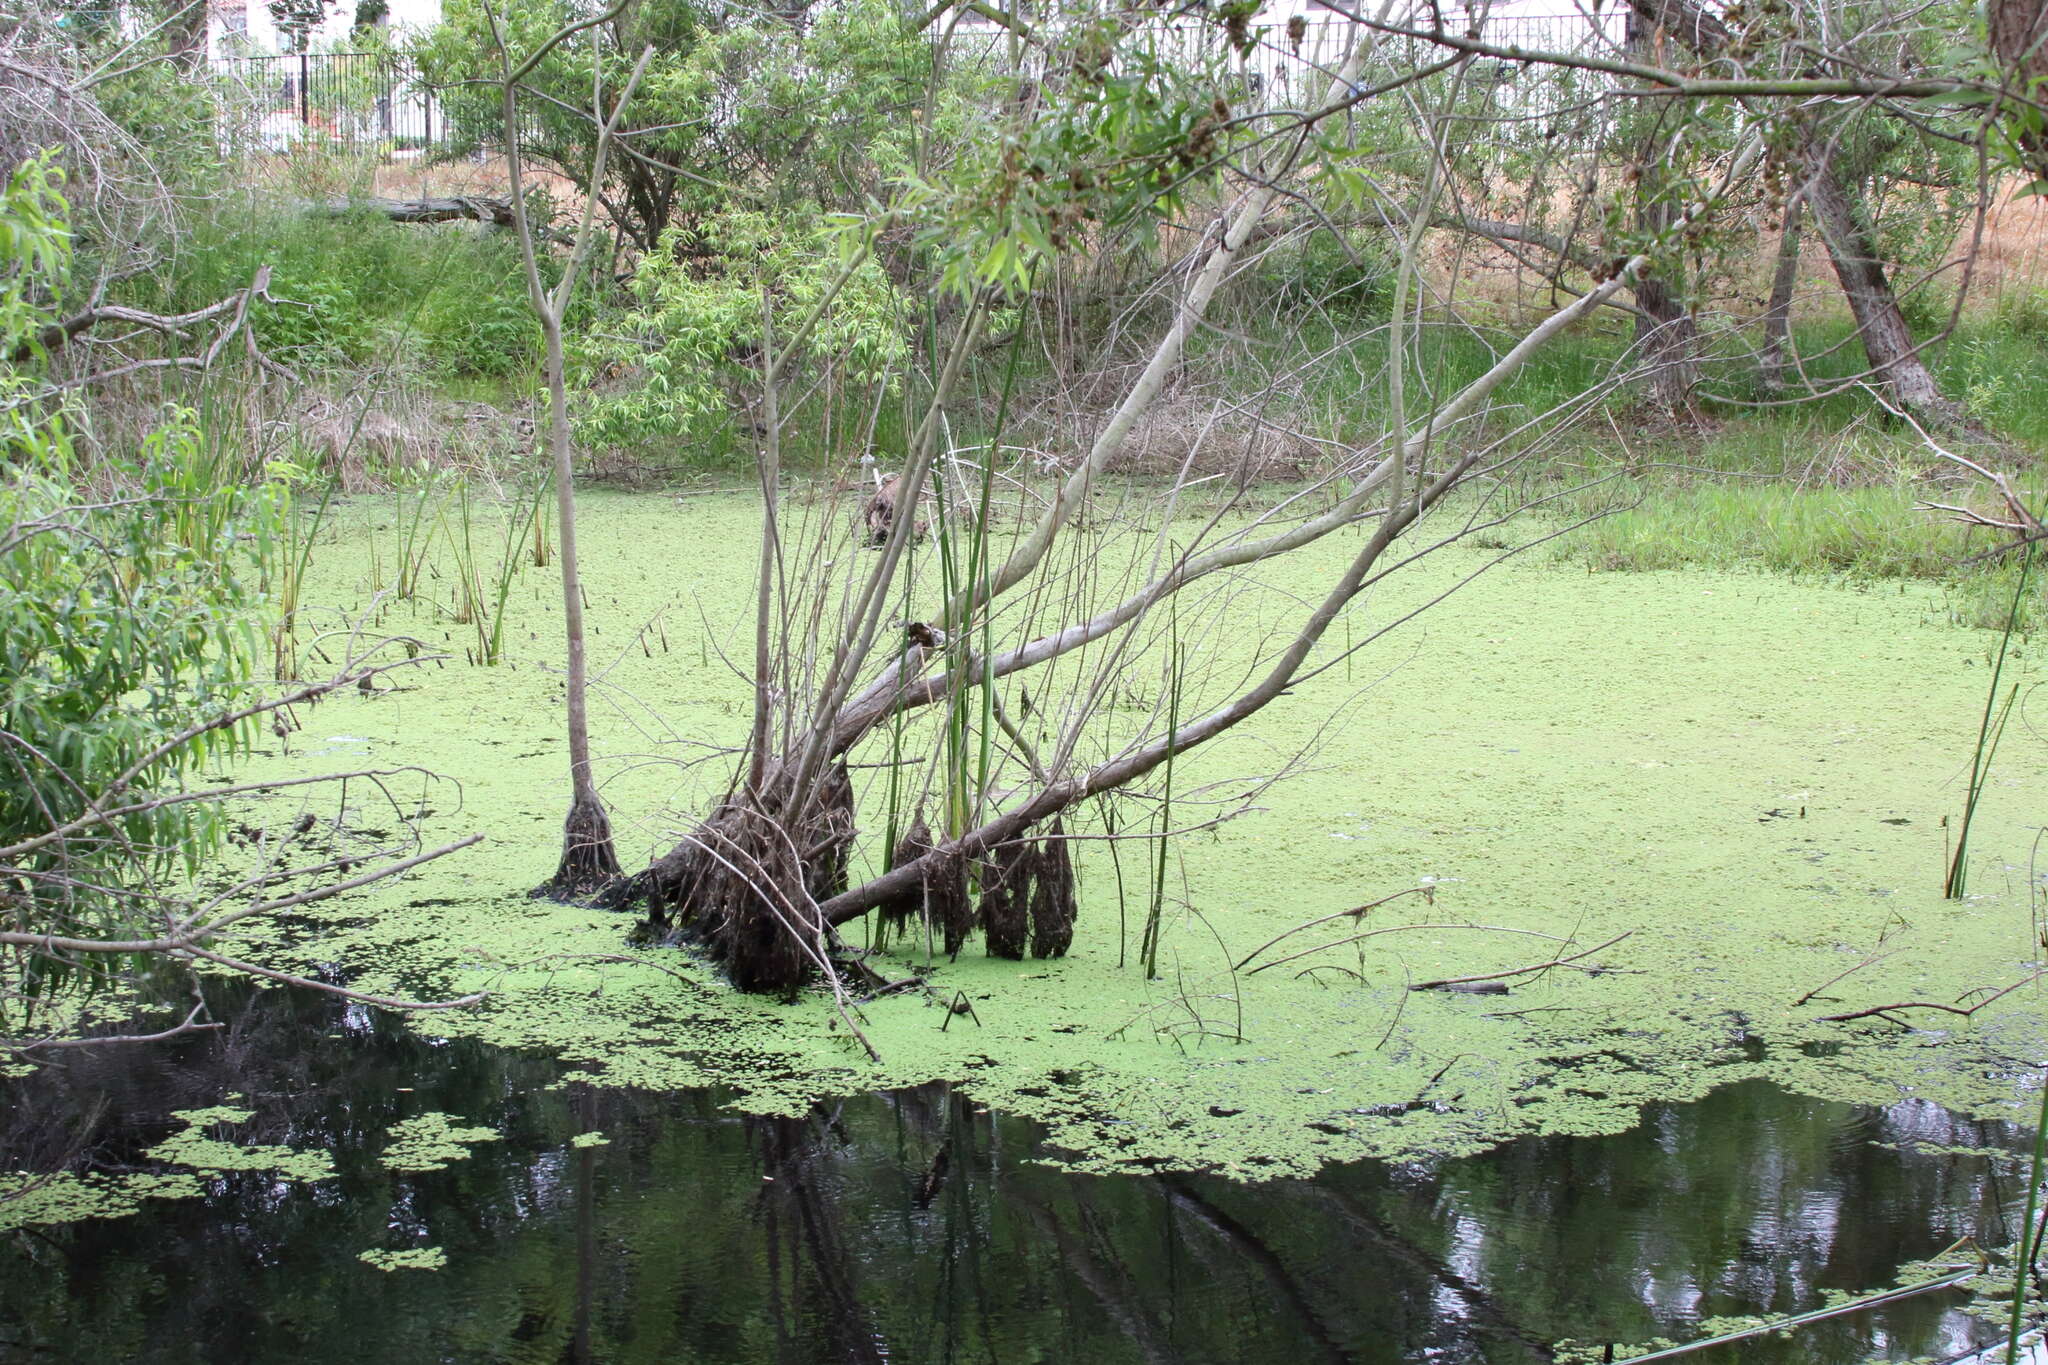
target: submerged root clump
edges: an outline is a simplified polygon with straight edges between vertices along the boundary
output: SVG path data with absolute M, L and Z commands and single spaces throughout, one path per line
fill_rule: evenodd
M 563 850 L 555 875 L 532 892 L 537 897 L 569 901 L 600 894 L 622 878 L 607 815 L 600 801 L 593 796 L 574 800 L 565 820 Z
M 733 795 L 647 870 L 617 886 L 605 899 L 614 908 L 642 902 L 655 937 L 669 945 L 690 941 L 704 946 L 739 988 L 792 996 L 817 973 L 830 973 L 834 941 L 819 905 L 846 890 L 850 850 L 856 833 L 854 795 L 848 773 L 842 764 L 831 769 L 793 820 L 783 813 L 790 801 L 786 780 L 771 781 L 767 796 Z M 968 858 L 945 854 L 920 811 L 891 852 L 895 869 L 922 861 L 925 871 L 918 883 L 875 907 L 881 942 L 922 931 L 927 945 L 955 958 L 978 926 L 991 955 L 1015 960 L 1064 956 L 1071 944 L 1077 911 L 1074 870 L 1060 821 L 1054 819 L 1044 837 L 1002 843 L 974 867 L 980 903 L 970 891 Z
M 1039 958 L 1063 957 L 1071 946 L 1078 909 L 1073 865 L 1061 821 L 1055 818 L 1045 838 L 1039 841 L 1036 850 L 1030 909 L 1032 957 Z
M 1021 961 L 1028 945 L 1031 874 L 1034 861 L 1032 846 L 1022 840 L 999 845 L 982 865 L 981 875 L 982 893 L 980 914 L 986 950 L 992 956 Z
M 878 905 L 875 911 L 877 922 L 885 937 L 899 936 L 922 918 L 925 902 L 924 891 L 921 887 L 889 898 Z M 935 846 L 928 826 L 921 811 L 913 819 L 892 851 L 891 870 L 905 866 L 932 851 Z
M 644 900 L 649 918 L 668 943 L 700 942 L 740 989 L 794 995 L 826 961 L 826 931 L 817 906 L 845 888 L 848 856 L 855 830 L 851 781 L 842 765 L 831 768 L 793 819 L 787 779 L 771 781 L 764 796 L 735 795 L 695 827 L 674 849 L 632 880 L 611 903 Z
M 876 910 L 885 934 L 900 936 L 920 924 L 949 957 L 959 954 L 975 924 L 975 910 L 968 888 L 965 862 L 959 858 L 940 859 L 935 870 L 928 872 L 915 887 L 886 901 Z M 937 847 L 927 823 L 919 811 L 893 851 L 891 867 L 901 867 L 931 853 Z
M 1070 947 L 1077 910 L 1074 873 L 1061 822 L 1055 818 L 1045 837 L 1036 841 L 1016 841 L 999 846 L 983 865 L 981 917 L 988 954 L 1020 961 L 1028 952 L 1035 958 L 1063 957 Z

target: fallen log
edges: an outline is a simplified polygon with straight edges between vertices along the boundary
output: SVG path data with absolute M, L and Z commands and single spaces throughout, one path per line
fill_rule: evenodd
M 338 198 L 327 201 L 323 206 L 326 211 L 336 215 L 365 210 L 378 213 L 396 222 L 409 223 L 428 223 L 469 219 L 506 227 L 514 225 L 511 201 L 504 198 L 476 196 L 451 196 L 408 200 L 388 198 Z
M 471 220 L 502 228 L 515 227 L 512 203 L 508 198 L 489 196 L 449 196 L 406 200 L 382 197 L 329 199 L 319 206 L 326 213 L 337 216 L 353 212 L 370 211 L 400 223 L 430 223 Z M 536 226 L 536 235 L 540 240 L 571 245 L 573 237 L 544 226 Z

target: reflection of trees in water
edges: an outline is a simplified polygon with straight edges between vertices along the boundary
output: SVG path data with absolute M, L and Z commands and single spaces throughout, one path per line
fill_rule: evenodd
M 1446 1164 L 1435 1187 L 1443 1209 L 1475 1212 L 1486 1234 L 1466 1251 L 1486 1281 L 1519 1298 L 1522 1285 L 1543 1293 L 1546 1265 L 1575 1264 L 1582 1274 L 1555 1286 L 1561 1293 L 1524 1304 L 1525 1321 L 1549 1335 L 1627 1341 L 1667 1333 L 1700 1316 L 1793 1311 L 1816 1305 L 1824 1290 L 1860 1292 L 1885 1286 L 1899 1261 L 1934 1254 L 1963 1236 L 1998 1237 L 2003 1190 L 1996 1165 L 1979 1158 L 1930 1152 L 1930 1146 L 2013 1146 L 2014 1129 L 1959 1118 L 1915 1101 L 1873 1110 L 1795 1096 L 1754 1081 L 1724 1088 L 1698 1104 L 1649 1106 L 1638 1129 L 1616 1137 L 1559 1139 L 1510 1146 L 1486 1159 Z M 1966 1325 L 1952 1318 L 1953 1297 L 1932 1296 L 1891 1307 L 1882 1317 L 1857 1316 L 1808 1328 L 1793 1349 L 1751 1342 L 1744 1360 L 1801 1359 L 1810 1338 L 1831 1337 L 1830 1358 L 1860 1360 L 1876 1343 L 1877 1322 L 1923 1351 L 1941 1346 Z
M 175 1126 L 168 1111 L 234 1101 L 257 1112 L 238 1140 L 332 1150 L 340 1178 L 312 1189 L 245 1173 L 211 1180 L 207 1200 L 153 1202 L 136 1216 L 0 1235 L 0 1353 L 35 1350 L 52 1359 L 304 1358 L 547 1361 L 1286 1361 L 1542 1361 L 1553 1339 L 1632 1340 L 1685 1332 L 1689 1314 L 1805 1308 L 1822 1288 L 1872 1289 L 1895 1265 L 1995 1220 L 2002 1193 L 1982 1159 L 1889 1151 L 1877 1143 L 1989 1146 L 2011 1137 L 1915 1104 L 1872 1113 L 1783 1095 L 1760 1083 L 1731 1087 L 1695 1106 L 1653 1107 L 1634 1134 L 1521 1142 L 1487 1157 L 1425 1166 L 1337 1168 L 1317 1179 L 1246 1186 L 1208 1177 L 1080 1177 L 1039 1164 L 1036 1126 L 983 1112 L 947 1085 L 848 1099 L 791 1119 L 735 1115 L 718 1094 L 657 1095 L 560 1085 L 554 1063 L 468 1043 L 431 1044 L 400 1026 L 283 992 L 258 992 L 232 1029 L 162 1049 L 78 1053 L 10 1087 L 0 1115 L 0 1165 L 128 1171 Z M 391 1123 L 433 1109 L 504 1132 L 440 1172 L 392 1173 L 377 1162 Z M 1754 1343 L 1744 1360 L 1862 1359 L 1878 1328 L 1858 1317 L 1809 1329 L 1794 1344 Z M 1891 1308 L 1881 1323 L 1901 1351 L 1943 1348 L 1945 1303 L 1933 1298 Z M 418 1244 L 445 1248 L 446 1270 L 384 1274 L 355 1260 L 364 1248 Z M 610 1145 L 575 1148 L 571 1136 L 602 1131 Z

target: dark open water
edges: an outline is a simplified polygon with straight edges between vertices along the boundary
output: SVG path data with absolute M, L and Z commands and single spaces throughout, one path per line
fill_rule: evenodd
M 235 1090 L 256 1113 L 237 1140 L 329 1149 L 340 1178 L 308 1188 L 252 1173 L 214 1179 L 204 1200 L 152 1201 L 133 1216 L 0 1233 L 0 1358 L 29 1361 L 556 1362 L 1538 1362 L 1558 1342 L 1697 1336 L 1702 1317 L 1815 1308 L 1827 1290 L 1866 1291 L 1965 1235 L 2010 1241 L 2018 1163 L 1928 1152 L 1921 1145 L 2018 1147 L 2022 1134 L 1909 1102 L 1877 1110 L 1817 1101 L 1745 1081 L 1691 1105 L 1651 1106 L 1624 1136 L 1520 1140 L 1479 1159 L 1331 1168 L 1316 1178 L 1246 1185 L 1200 1176 L 1077 1177 L 1045 1166 L 1035 1125 L 978 1109 L 944 1085 L 845 1100 L 793 1121 L 733 1115 L 716 1092 L 649 1094 L 555 1087 L 551 1061 L 474 1044 L 423 1042 L 394 1021 L 284 992 L 262 992 L 233 1030 L 168 1046 L 74 1052 L 28 1081 L 0 1082 L 0 1168 L 147 1169 L 142 1151 L 177 1129 L 167 1111 L 214 1104 Z M 1956 1354 L 1988 1334 L 1948 1291 L 1692 1359 L 1698 1362 L 1852 1362 Z M 392 1122 L 435 1109 L 503 1132 L 442 1172 L 394 1173 L 377 1162 Z M 366 1247 L 441 1246 L 445 1270 L 381 1272 L 356 1259 Z M 609 1145 L 575 1149 L 569 1138 L 595 1129 Z

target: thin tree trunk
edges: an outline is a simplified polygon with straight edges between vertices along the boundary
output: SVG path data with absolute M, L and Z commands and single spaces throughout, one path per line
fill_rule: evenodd
M 587 656 L 578 552 L 572 445 L 566 403 L 563 348 L 558 317 L 543 318 L 550 407 L 550 441 L 558 508 L 558 543 L 567 643 L 566 703 L 572 797 L 564 828 L 563 847 L 556 874 L 541 890 L 556 897 L 589 894 L 621 875 L 607 816 L 592 777 L 587 704 Z
M 174 12 L 165 30 L 168 54 L 173 64 L 182 72 L 189 75 L 198 71 L 206 57 L 206 38 L 211 9 L 210 0 L 193 0 Z
M 502 113 L 511 204 L 531 306 L 543 330 L 550 415 L 549 441 L 558 505 L 558 540 L 567 645 L 566 714 L 572 796 L 565 822 L 562 853 L 555 874 L 534 893 L 566 899 L 596 892 L 621 877 L 609 823 L 592 775 L 588 730 L 586 650 L 575 513 L 573 452 L 566 400 L 562 323 L 594 235 L 598 185 L 602 186 L 611 139 L 653 53 L 646 47 L 607 117 L 600 88 L 593 82 L 592 115 L 600 120 L 589 193 L 567 263 L 552 293 L 543 286 L 536 258 L 536 233 L 526 211 L 517 104 L 519 81 L 551 50 L 581 30 L 616 17 L 627 1 L 621 0 L 604 15 L 556 31 L 515 70 L 496 16 L 490 16 L 500 64 Z
M 1652 366 L 1649 383 L 1652 403 L 1662 412 L 1673 417 L 1691 418 L 1696 415 L 1690 395 L 1696 381 L 1698 328 L 1692 316 L 1665 280 L 1652 273 L 1638 280 L 1633 293 L 1639 310 L 1636 317 L 1636 342 L 1645 363 Z
M 1785 210 L 1770 293 L 1764 317 L 1765 342 L 1760 359 L 1764 386 L 1773 393 L 1782 391 L 1785 386 L 1784 370 L 1790 350 L 1790 310 L 1796 282 L 1804 204 L 1796 195 Z
M 1883 265 L 1857 215 L 1826 150 L 1809 143 L 1806 154 L 1810 178 L 1803 193 L 1853 315 L 1870 367 L 1889 389 L 1892 399 L 1913 414 L 1946 424 L 1959 419 L 1959 410 L 1942 395 L 1938 384 L 1919 353 Z
M 757 471 L 762 494 L 764 520 L 758 562 L 754 714 L 751 728 L 748 791 L 757 802 L 763 797 L 769 760 L 769 732 L 774 700 L 774 642 L 771 631 L 777 564 L 781 549 L 778 518 L 780 443 L 779 367 L 774 360 L 775 339 L 770 299 L 765 287 L 761 298 L 763 379 L 761 406 L 762 429 L 757 448 Z

